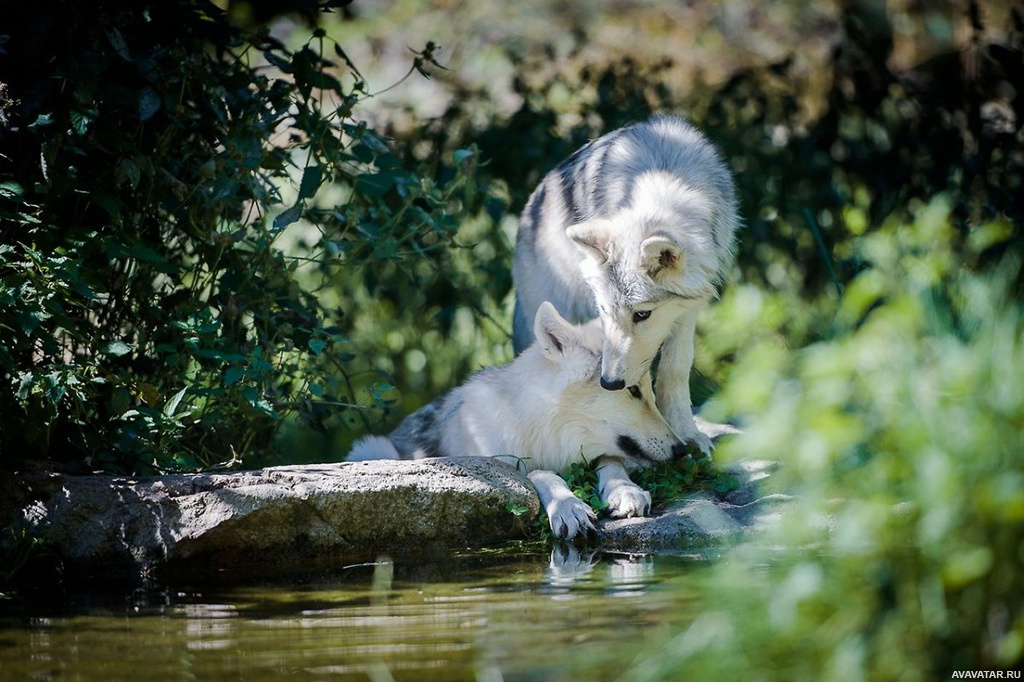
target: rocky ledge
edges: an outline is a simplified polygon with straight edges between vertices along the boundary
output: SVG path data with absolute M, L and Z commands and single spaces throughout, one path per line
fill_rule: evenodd
M 468 457 L 417 461 L 374 461 L 265 468 L 257 471 L 130 478 L 102 476 L 28 476 L 22 482 L 29 498 L 19 514 L 32 533 L 42 537 L 63 560 L 65 577 L 75 581 L 88 577 L 147 577 L 200 579 L 222 574 L 228 578 L 267 577 L 373 559 L 381 554 L 434 554 L 454 548 L 480 547 L 524 535 L 526 523 L 507 509 L 509 503 L 529 511 L 523 516 L 536 516 L 540 506 L 530 480 L 510 466 L 487 458 Z
M 688 496 L 649 517 L 605 520 L 598 524 L 602 549 L 633 553 L 644 553 L 714 545 L 769 526 L 778 518 L 783 507 L 790 497 L 782 494 L 760 496 L 761 483 L 777 468 L 777 463 L 763 460 L 747 460 L 730 467 L 728 471 L 737 479 L 738 487 L 721 499 L 704 493 Z
M 26 475 L 15 479 L 18 492 L 17 521 L 49 544 L 62 561 L 67 579 L 150 577 L 195 580 L 216 577 L 238 580 L 338 567 L 387 555 L 443 556 L 454 549 L 481 547 L 527 536 L 531 520 L 539 513 L 539 503 L 529 479 L 509 465 L 489 458 L 465 457 L 411 461 L 377 461 L 278 467 L 246 472 L 132 478 L 101 476 Z M 746 462 L 732 469 L 741 486 L 723 499 L 702 495 L 690 496 L 653 517 L 602 521 L 598 548 L 638 553 L 706 546 L 756 530 L 770 520 L 783 496 L 759 497 L 758 485 L 772 470 L 770 462 Z

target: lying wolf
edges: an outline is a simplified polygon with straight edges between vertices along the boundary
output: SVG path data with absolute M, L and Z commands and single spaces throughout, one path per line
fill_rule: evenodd
M 655 406 L 649 374 L 643 374 L 628 391 L 608 392 L 599 386 L 600 358 L 603 340 L 599 321 L 576 326 L 566 322 L 549 302 L 540 304 L 534 319 L 535 342 L 511 363 L 477 372 L 467 382 L 407 417 L 389 437 L 368 437 L 356 442 L 347 460 L 398 459 L 451 456 L 497 456 L 524 467 L 537 490 L 555 536 L 568 539 L 594 529 L 595 515 L 589 506 L 573 495 L 565 481 L 556 473 L 576 461 L 598 462 L 599 492 L 613 518 L 646 515 L 652 502 L 649 494 L 631 481 L 626 470 L 682 456 L 685 450 Z
M 712 442 L 694 425 L 689 388 L 697 313 L 713 296 L 730 262 L 738 220 L 733 178 L 715 149 L 699 131 L 678 117 L 660 116 L 607 134 L 583 147 L 544 177 L 528 201 L 520 221 L 514 266 L 517 297 L 514 321 L 514 346 L 518 353 L 531 343 L 534 335 L 529 323 L 542 301 L 551 301 L 569 320 L 580 322 L 600 316 L 604 334 L 600 386 L 613 391 L 638 384 L 660 351 L 656 388 L 656 404 L 678 436 L 709 454 Z

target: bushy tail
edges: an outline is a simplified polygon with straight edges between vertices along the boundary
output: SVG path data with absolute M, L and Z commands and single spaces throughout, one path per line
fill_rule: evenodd
M 359 461 L 389 459 L 401 459 L 400 454 L 388 438 L 380 436 L 367 436 L 355 442 L 346 460 L 347 461 Z

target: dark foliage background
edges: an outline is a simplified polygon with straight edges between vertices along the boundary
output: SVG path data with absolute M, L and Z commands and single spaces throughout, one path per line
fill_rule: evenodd
M 949 192 L 959 244 L 976 223 L 1000 218 L 1016 226 L 1021 216 L 1020 17 L 999 44 L 984 44 L 981 12 L 967 5 L 973 36 L 962 52 L 938 55 L 910 71 L 892 69 L 893 26 L 875 3 L 849 3 L 841 12 L 829 61 L 821 65 L 821 114 L 809 119 L 803 101 L 810 95 L 791 58 L 740 69 L 720 85 L 694 84 L 684 93 L 668 84 L 674 63 L 621 57 L 597 63 L 570 53 L 567 68 L 545 71 L 550 53 L 509 51 L 519 106 L 509 113 L 493 113 L 486 91 L 449 78 L 450 102 L 441 114 L 410 125 L 366 124 L 361 113 L 374 103 L 362 75 L 340 44 L 321 31 L 283 43 L 259 26 L 204 2 L 146 6 L 108 1 L 91 7 L 19 13 L 5 29 L 0 81 L 4 86 L 0 201 L 3 205 L 0 365 L 6 376 L 0 396 L 0 447 L 8 466 L 23 458 L 56 460 L 74 468 L 144 471 L 281 461 L 297 450 L 306 458 L 335 459 L 358 434 L 387 427 L 479 366 L 508 359 L 507 328 L 514 217 L 543 173 L 587 140 L 656 111 L 684 111 L 720 145 L 736 172 L 747 227 L 740 241 L 737 278 L 811 298 L 830 287 L 838 293 L 864 266 L 848 241 L 939 192 Z M 435 60 L 436 45 L 409 54 L 411 78 L 448 77 Z M 701 401 L 714 391 L 725 365 L 699 362 L 694 391 Z M 982 268 L 1021 243 L 1015 228 L 1007 240 L 966 265 Z M 830 327 L 811 324 L 794 344 L 822 336 Z M 557 101 L 563 91 L 576 93 L 568 105 Z M 580 26 L 575 51 L 588 44 Z
M 149 471 L 231 465 L 275 451 L 275 435 L 286 422 L 323 432 L 330 417 L 348 409 L 361 417 L 360 429 L 371 428 L 373 409 L 387 408 L 383 375 L 354 388 L 349 377 L 345 310 L 317 297 L 318 287 L 297 277 L 302 265 L 325 281 L 340 262 L 370 282 L 411 261 L 431 267 L 458 229 L 453 204 L 478 202 L 480 190 L 467 183 L 470 160 L 430 166 L 399 158 L 386 140 L 352 115 L 353 106 L 368 94 L 358 70 L 339 45 L 320 32 L 290 49 L 264 29 L 238 29 L 217 6 L 204 1 L 144 4 L 110 1 L 29 8 L 6 21 L 0 76 L 4 95 L 0 133 L 0 309 L 4 310 L 0 333 L 0 450 L 7 468 L 26 458 L 51 460 L 73 470 Z M 278 246 L 281 233 L 303 216 L 319 229 L 305 252 L 287 254 Z M 329 183 L 338 201 L 317 205 L 314 196 Z M 430 46 L 414 57 L 418 69 L 432 61 Z M 349 75 L 347 86 L 331 73 Z

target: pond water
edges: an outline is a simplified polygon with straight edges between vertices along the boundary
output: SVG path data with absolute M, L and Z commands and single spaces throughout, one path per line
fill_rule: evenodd
M 582 555 L 568 548 L 551 551 L 457 556 L 441 562 L 388 561 L 346 567 L 313 580 L 226 589 L 158 588 L 67 594 L 44 602 L 37 597 L 0 601 L 0 678 L 33 680 L 185 680 L 369 679 L 374 680 L 613 680 L 654 649 L 669 631 L 683 627 L 693 616 L 692 576 L 708 565 L 701 556 Z

